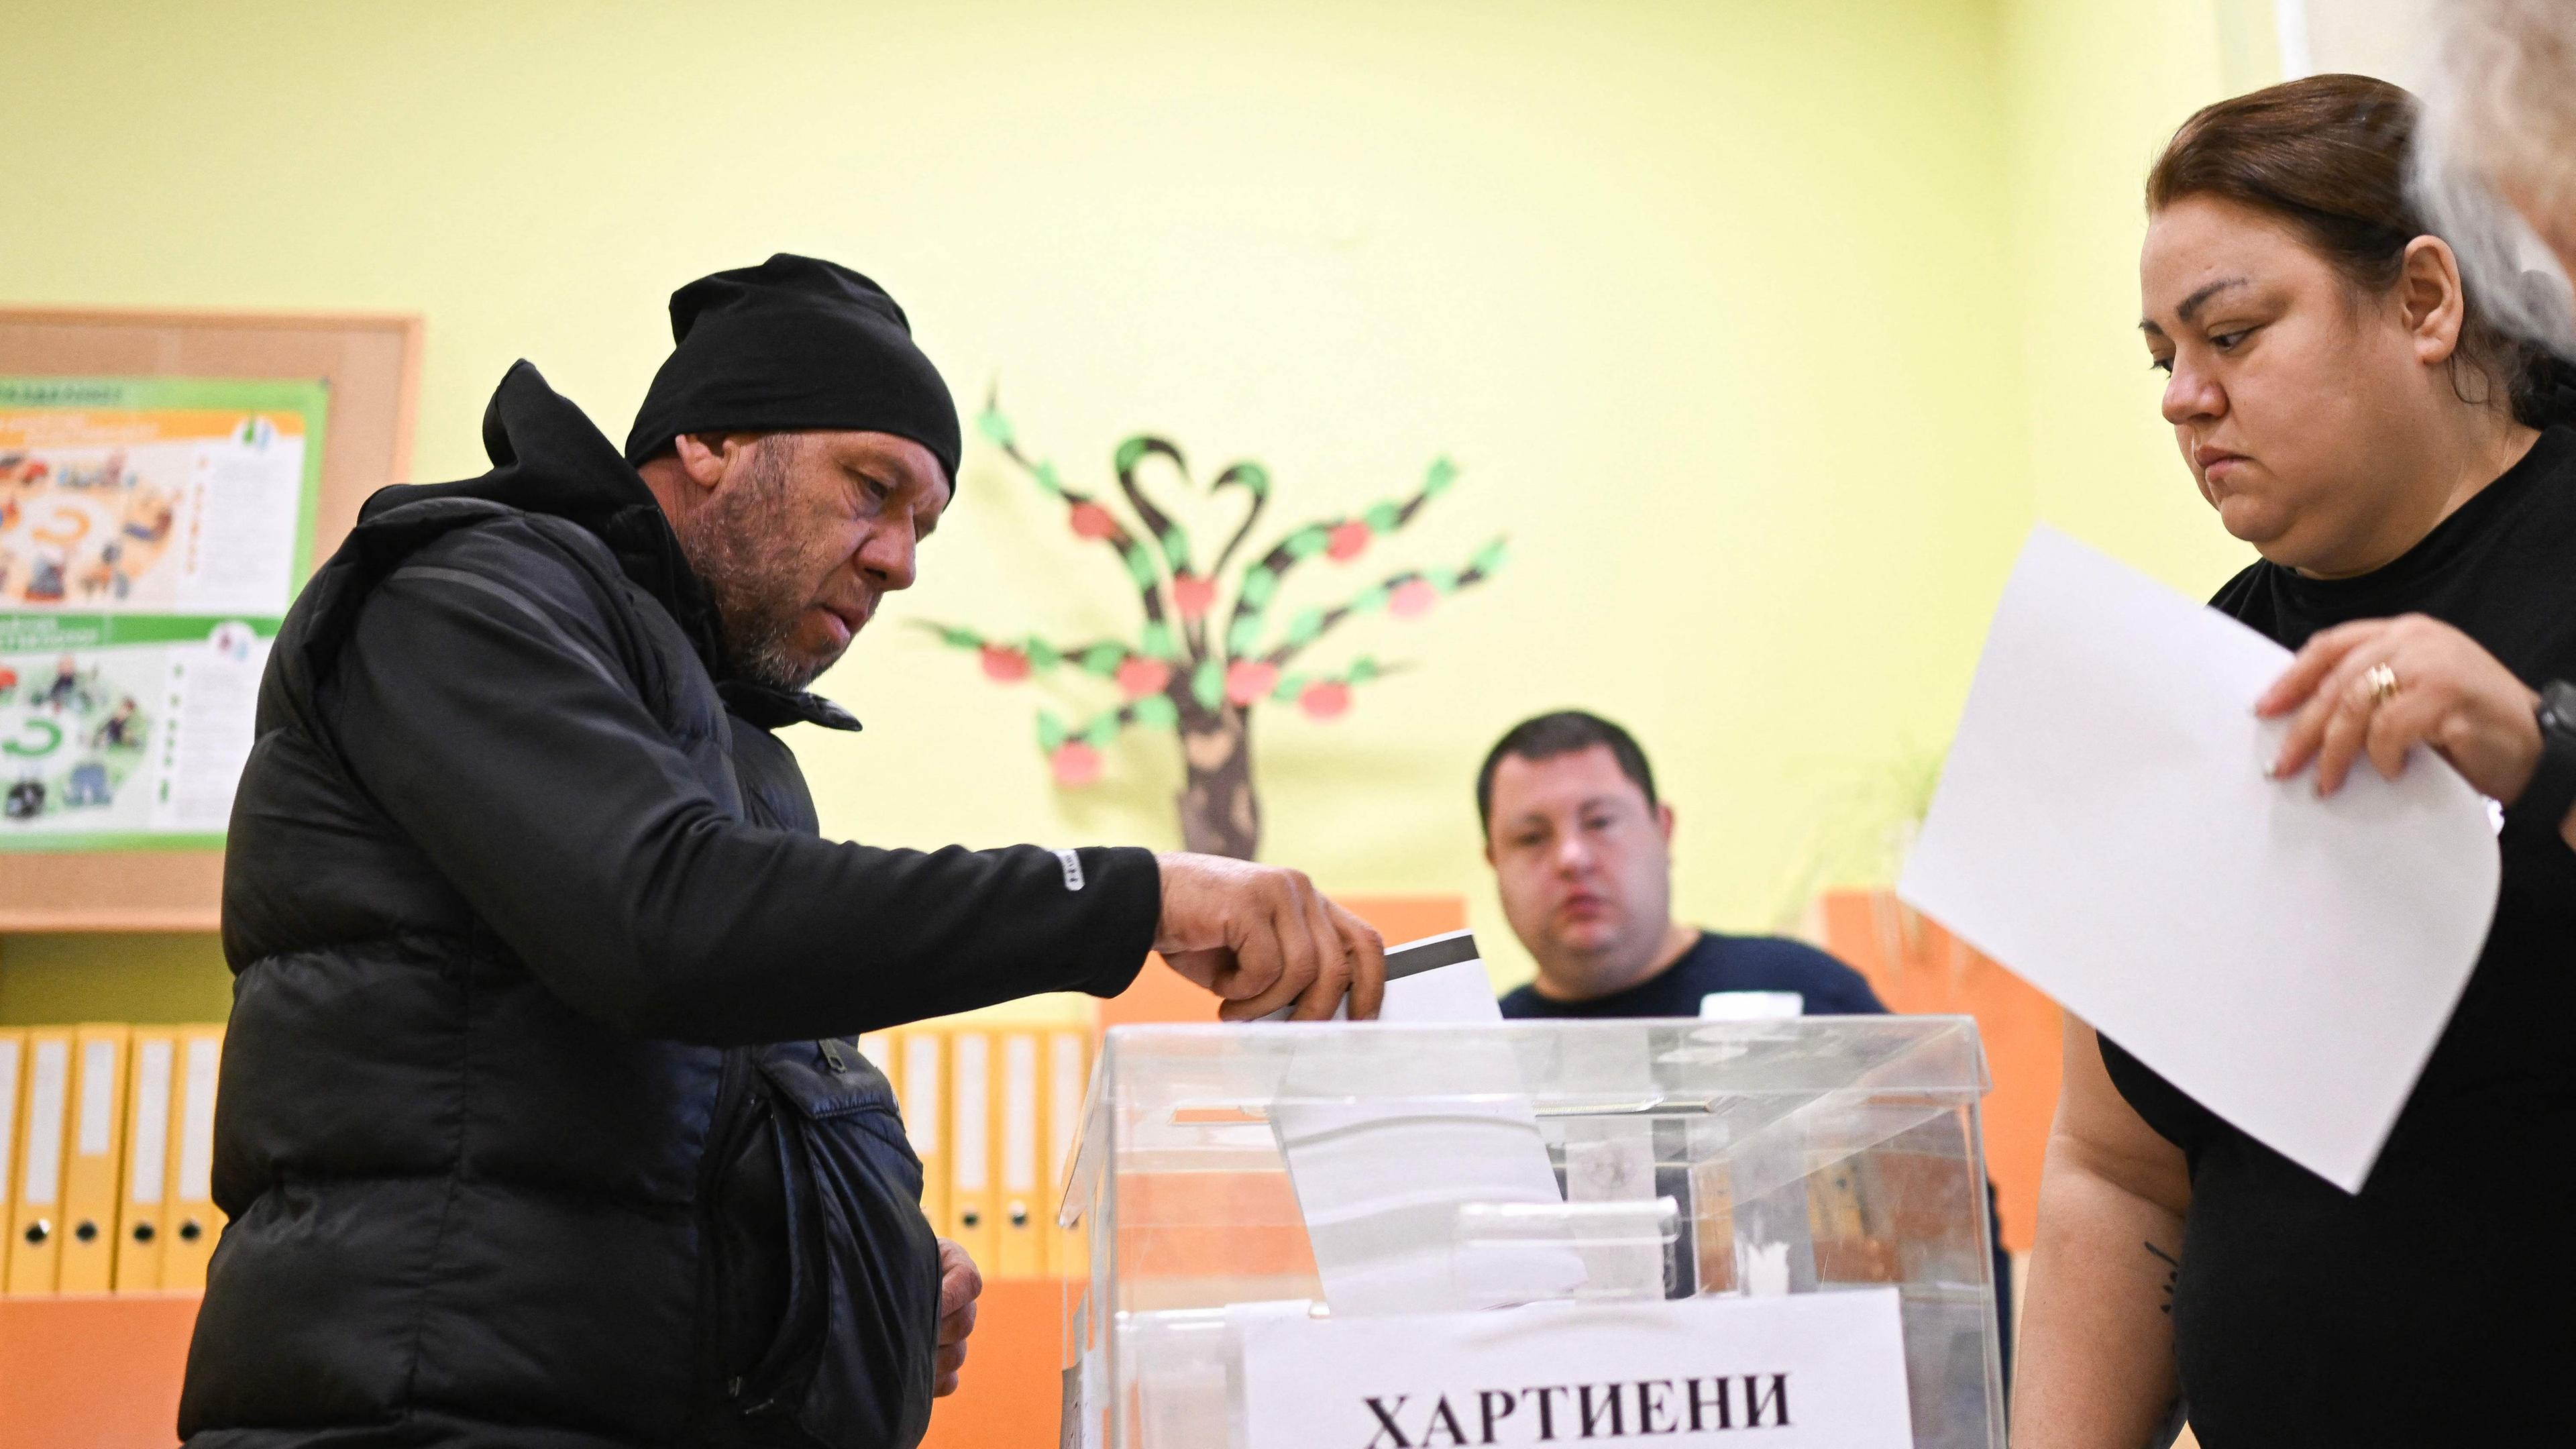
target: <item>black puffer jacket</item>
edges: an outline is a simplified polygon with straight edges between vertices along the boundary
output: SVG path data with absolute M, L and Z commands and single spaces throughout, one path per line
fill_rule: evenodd
M 823 841 L 796 762 L 770 730 L 793 721 L 855 727 L 830 703 L 726 679 L 709 606 L 648 490 L 586 419 L 522 362 L 501 384 L 485 424 L 495 472 L 464 484 L 386 490 L 302 595 L 275 644 L 228 844 L 223 940 L 238 980 L 219 1097 L 215 1194 L 228 1215 L 190 1355 L 179 1428 L 193 1446 L 376 1445 L 914 1444 L 927 1418 L 937 1273 L 917 1175 L 885 1082 L 842 1039 L 862 1030 L 1046 990 L 1119 991 L 1141 964 L 1160 905 L 1157 867 L 1143 850 L 898 852 Z

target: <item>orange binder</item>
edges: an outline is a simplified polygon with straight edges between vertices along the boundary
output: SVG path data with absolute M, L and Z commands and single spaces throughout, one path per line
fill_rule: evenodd
M 5 1291 L 8 1244 L 14 1240 L 15 1169 L 21 1126 L 20 1102 L 24 1076 L 26 1033 L 20 1029 L 0 1028 L 0 1291 Z
M 159 1289 L 166 1225 L 168 1150 L 178 1036 L 175 1029 L 146 1027 L 135 1029 L 130 1055 L 123 1199 L 118 1211 L 112 1287 L 119 1293 Z
M 950 1185 L 948 1221 L 943 1234 L 958 1242 L 984 1272 L 995 1272 L 997 1198 L 993 1143 L 996 1107 L 994 1087 L 995 1062 L 991 1036 L 983 1030 L 958 1030 L 948 1033 L 948 1049 L 951 1062 L 947 1141 Z
M 999 1178 L 997 1245 L 993 1268 L 998 1277 L 1042 1277 L 1047 1270 L 1048 1224 L 1042 1170 L 1042 1036 L 1035 1030 L 1013 1030 L 1000 1033 L 995 1086 L 996 1153 Z
M 64 1233 L 56 1289 L 65 1293 L 103 1293 L 112 1288 L 116 1215 L 121 1196 L 128 1049 L 132 1029 L 124 1024 L 87 1024 L 75 1029 L 70 1141 L 64 1171 Z
M 1088 1086 L 1090 1036 L 1086 1031 L 1062 1030 L 1049 1033 L 1044 1119 L 1047 1149 L 1043 1197 L 1048 1249 L 1047 1272 L 1059 1278 L 1086 1278 L 1089 1271 L 1083 1228 L 1056 1227 L 1065 1181 L 1082 1124 L 1082 1110 Z
M 163 1290 L 202 1290 L 208 1261 L 224 1222 L 211 1197 L 214 1117 L 223 1032 L 221 1025 L 183 1028 L 174 1061 L 175 1074 L 165 1183 L 167 1220 L 160 1285 Z
M 63 1171 L 73 1072 L 73 1029 L 64 1027 L 30 1029 L 26 1039 L 26 1074 L 18 1122 L 17 1174 L 13 1186 L 13 1231 L 7 1245 L 5 1291 L 11 1295 L 50 1294 L 55 1292 L 62 1234 Z
M 934 1029 L 912 1027 L 896 1032 L 892 1054 L 897 1061 L 896 1085 L 908 1136 L 923 1169 L 922 1209 L 936 1232 L 947 1233 L 949 1189 L 944 1127 L 946 1069 L 943 1034 Z

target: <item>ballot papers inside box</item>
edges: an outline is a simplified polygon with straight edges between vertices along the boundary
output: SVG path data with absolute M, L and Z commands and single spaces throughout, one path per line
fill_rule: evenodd
M 1064 1444 L 1082 1449 L 1269 1449 L 1286 1445 L 1513 1444 L 1589 1438 L 1999 1449 L 2004 1429 L 1977 1106 L 1987 1081 L 1973 1023 L 1964 1017 L 1119 1027 L 1107 1035 L 1064 1194 L 1066 1222 L 1085 1228 L 1088 1262 L 1067 1284 Z

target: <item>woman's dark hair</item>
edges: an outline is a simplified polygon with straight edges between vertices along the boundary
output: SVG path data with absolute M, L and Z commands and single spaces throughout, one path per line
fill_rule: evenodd
M 2290 81 L 2207 106 L 2181 125 L 2148 175 L 2145 198 L 2150 215 L 2192 195 L 2211 195 L 2285 220 L 2360 295 L 2379 295 L 2397 283 L 2408 243 L 2433 231 L 2410 195 L 2407 182 L 2419 111 L 2417 99 L 2401 87 L 2370 77 L 2334 73 Z M 2488 321 L 2475 293 L 2469 292 L 2453 375 L 2455 391 L 2466 401 L 2485 401 L 2500 382 L 2517 422 L 2536 427 L 2576 422 L 2576 369 L 2542 349 L 2512 337 Z M 2476 397 L 2461 387 L 2463 368 L 2480 379 Z

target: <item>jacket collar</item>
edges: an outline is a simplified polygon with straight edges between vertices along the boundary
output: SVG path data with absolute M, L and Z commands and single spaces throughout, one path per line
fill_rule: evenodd
M 642 479 L 578 407 L 554 391 L 525 359 L 514 362 L 490 401 L 482 425 L 483 442 L 495 468 L 481 477 L 452 483 L 387 486 L 370 497 L 360 511 L 361 525 L 406 504 L 441 498 L 477 498 L 570 520 L 603 539 L 628 577 L 663 606 L 687 636 L 732 712 L 764 730 L 801 722 L 850 731 L 861 725 L 840 705 L 808 692 L 783 690 L 737 676 L 724 647 L 713 599 L 689 565 L 660 505 Z

